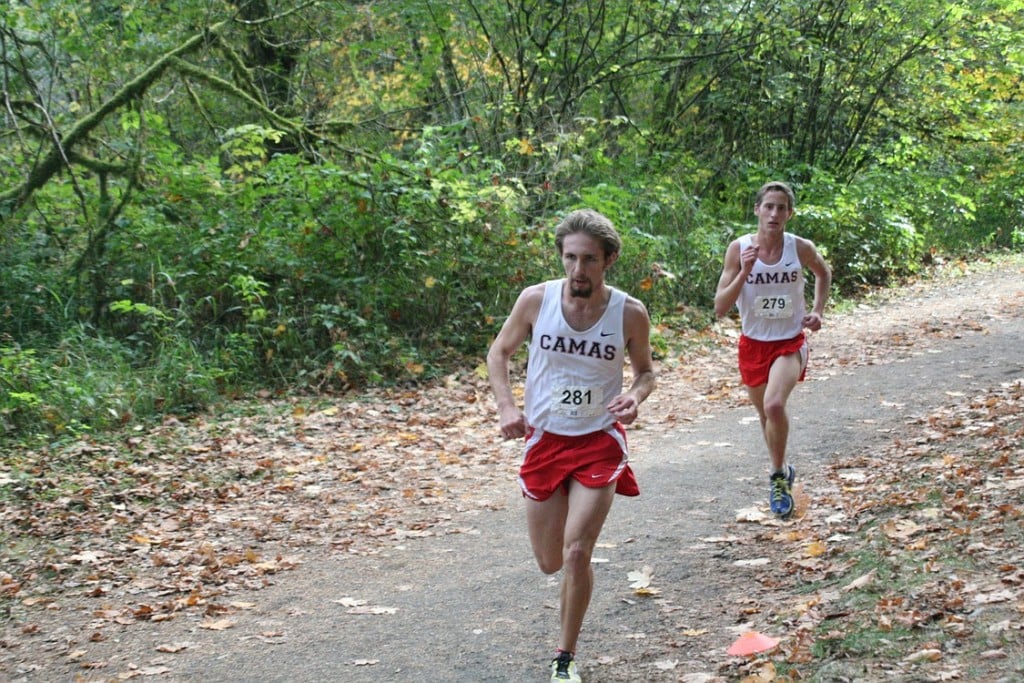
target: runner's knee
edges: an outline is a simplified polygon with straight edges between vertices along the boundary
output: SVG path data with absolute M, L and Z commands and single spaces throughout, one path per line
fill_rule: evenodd
M 555 552 L 545 552 L 539 551 L 535 553 L 535 558 L 538 566 L 542 573 L 547 574 L 553 574 L 558 572 L 563 566 L 563 554 L 560 548 Z
M 585 569 L 589 569 L 593 551 L 580 542 L 570 544 L 565 548 L 564 555 L 564 565 L 568 571 L 577 571 Z
M 780 398 L 773 398 L 765 401 L 763 411 L 766 420 L 770 422 L 776 423 L 787 419 L 785 401 Z

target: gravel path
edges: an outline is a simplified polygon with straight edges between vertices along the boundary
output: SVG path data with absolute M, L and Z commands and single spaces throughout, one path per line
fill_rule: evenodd
M 535 568 L 525 535 L 521 504 L 515 482 L 502 470 L 487 484 L 495 502 L 491 509 L 472 507 L 454 516 L 447 535 L 406 539 L 372 555 L 352 555 L 314 546 L 303 551 L 301 568 L 280 574 L 273 585 L 234 601 L 231 628 L 200 628 L 200 614 L 132 627 L 90 643 L 87 613 L 67 611 L 65 633 L 53 629 L 39 645 L 39 660 L 31 670 L 0 671 L 0 679 L 19 681 L 89 681 L 138 679 L 156 681 L 346 681 L 352 683 L 390 681 L 545 681 L 557 624 L 558 577 L 546 577 Z M 748 551 L 712 540 L 736 532 L 736 510 L 765 505 L 765 457 L 753 410 L 737 399 L 731 348 L 719 349 L 720 377 L 702 377 L 703 385 L 672 386 L 686 372 L 685 363 L 662 374 L 662 385 L 643 409 L 650 419 L 632 434 L 633 462 L 643 493 L 637 499 L 617 499 L 595 559 L 596 591 L 581 640 L 579 658 L 585 682 L 709 680 L 743 623 L 740 606 L 752 579 L 733 563 Z M 813 341 L 811 377 L 793 393 L 790 453 L 801 484 L 813 503 L 822 465 L 832 459 L 891 443 L 912 417 L 968 393 L 1024 376 L 1024 278 L 1018 261 L 1010 270 L 981 269 L 970 276 L 910 287 L 846 313 L 832 315 Z M 78 661 L 47 655 L 61 648 L 60 638 L 76 640 L 88 658 L 107 662 L 102 670 L 83 669 Z M 656 596 L 637 597 L 628 574 L 649 568 Z M 728 396 L 699 410 L 682 410 L 681 401 L 699 400 L 714 385 Z M 515 462 L 519 446 L 494 442 Z

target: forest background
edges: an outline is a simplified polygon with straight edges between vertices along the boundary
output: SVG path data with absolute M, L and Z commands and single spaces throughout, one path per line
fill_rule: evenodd
M 588 205 L 609 215 L 626 238 L 612 281 L 645 301 L 655 321 L 655 350 L 663 354 L 683 330 L 706 326 L 725 245 L 752 225 L 753 192 L 767 179 L 787 179 L 798 189 L 796 231 L 814 240 L 834 267 L 837 300 L 913 274 L 933 259 L 1024 248 L 1024 3 L 1020 0 L 667 0 L 301 2 L 193 0 L 5 0 L 0 6 L 0 58 L 4 123 L 0 136 L 0 440 L 33 444 L 201 409 L 227 398 L 263 392 L 341 392 L 474 370 L 521 287 L 558 274 L 551 229 L 567 210 Z

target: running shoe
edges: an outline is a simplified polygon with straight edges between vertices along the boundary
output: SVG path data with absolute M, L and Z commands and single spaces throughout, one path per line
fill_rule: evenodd
M 576 664 L 571 653 L 567 652 L 560 652 L 557 658 L 552 661 L 551 668 L 552 672 L 550 681 L 555 682 L 560 682 L 581 683 L 582 680 L 577 671 Z
M 792 494 L 792 489 L 795 478 L 795 470 L 792 465 L 786 465 L 785 472 L 771 474 L 769 500 L 771 512 L 782 518 L 788 517 L 794 509 L 794 500 Z

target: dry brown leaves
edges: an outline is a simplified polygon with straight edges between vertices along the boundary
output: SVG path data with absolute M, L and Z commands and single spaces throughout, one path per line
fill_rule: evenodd
M 26 635 L 34 632 L 33 609 L 58 609 L 67 598 L 96 598 L 94 628 L 171 619 L 184 610 L 202 612 L 211 628 L 230 626 L 230 615 L 247 607 L 234 595 L 263 586 L 273 575 L 301 565 L 304 547 L 328 547 L 351 554 L 372 554 L 414 538 L 471 531 L 453 522 L 456 512 L 501 508 L 513 490 L 519 445 L 498 440 L 493 405 L 484 375 L 477 368 L 429 388 L 369 392 L 341 400 L 256 401 L 185 423 L 171 418 L 155 429 L 127 434 L 118 442 L 87 439 L 66 448 L 6 454 L 0 466 L 0 539 L 0 610 L 17 615 Z M 1020 524 L 1020 439 L 1020 387 L 1016 384 L 936 413 L 916 440 L 893 445 L 913 458 L 868 458 L 835 466 L 835 494 L 821 503 L 836 510 L 801 538 L 785 538 L 794 579 L 806 580 L 847 570 L 829 561 L 835 537 L 876 525 L 867 542 L 886 544 L 887 552 L 911 553 L 926 570 L 913 592 L 887 595 L 869 609 L 881 625 L 936 623 L 949 630 L 966 629 L 969 610 L 1002 602 L 1020 612 L 1020 559 L 999 525 Z M 743 399 L 733 368 L 734 328 L 729 322 L 703 332 L 660 331 L 685 351 L 659 362 L 660 384 L 632 433 L 635 444 L 655 438 L 673 425 Z M 899 353 L 970 331 L 976 323 L 968 311 L 898 306 L 882 301 L 828 321 L 843 333 L 815 340 L 816 354 L 828 368 L 886 361 Z M 830 595 L 794 604 L 793 631 L 786 646 L 793 662 L 807 656 L 804 635 L 825 620 L 837 620 Z M 936 564 L 937 548 L 951 545 L 992 570 L 990 576 L 954 576 Z M 1002 302 L 1007 315 L 1019 315 L 1019 294 Z M 935 495 L 933 507 L 910 510 Z M 838 344 L 854 337 L 860 344 Z
M 736 605 L 752 623 L 783 637 L 780 651 L 767 659 L 785 663 L 788 678 L 769 677 L 756 680 L 801 680 L 828 672 L 829 680 L 880 679 L 903 675 L 922 681 L 994 680 L 1024 663 L 1021 634 L 1024 629 L 1024 461 L 1024 379 L 1018 378 L 988 392 L 939 409 L 908 426 L 908 433 L 885 450 L 836 462 L 829 467 L 828 486 L 816 488 L 812 504 L 797 486 L 797 520 L 783 523 L 765 516 L 743 517 L 747 531 L 719 541 L 749 549 L 755 580 Z M 764 670 L 765 658 L 720 663 L 720 669 L 738 676 Z
M 120 603 L 102 615 L 120 621 L 161 619 L 187 608 L 211 609 L 209 605 L 239 589 L 258 588 L 268 575 L 296 567 L 302 547 L 328 545 L 350 553 L 373 554 L 384 544 L 429 535 L 464 531 L 449 524 L 453 513 L 470 507 L 491 508 L 497 505 L 484 488 L 464 485 L 469 480 L 511 482 L 502 453 L 489 439 L 490 407 L 482 396 L 483 382 L 459 382 L 429 391 L 381 392 L 351 401 L 314 407 L 302 401 L 257 406 L 258 413 L 241 417 L 212 415 L 186 424 L 171 418 L 158 428 L 109 445 L 87 440 L 57 451 L 21 453 L 12 460 L 11 474 L 4 474 L 9 500 L 0 515 L 5 538 L 0 588 L 6 598 L 36 605 L 59 599 L 61 592 L 82 593 Z
M 718 670 L 705 680 L 781 681 L 818 680 L 1010 681 L 1024 674 L 1024 391 L 1024 377 L 1015 377 L 976 396 L 949 389 L 945 403 L 922 417 L 907 418 L 905 427 L 887 448 L 862 452 L 829 464 L 826 486 L 816 484 L 812 502 L 798 482 L 795 520 L 783 523 L 756 509 L 738 511 L 734 534 L 704 541 L 745 548 L 750 558 L 736 561 L 754 580 L 734 599 L 742 630 L 760 627 L 783 637 L 780 649 L 770 655 L 739 660 L 717 657 Z M 817 339 L 816 364 L 831 372 L 862 364 L 882 363 L 926 350 L 943 340 L 986 331 L 982 319 L 1024 317 L 1024 292 L 1018 267 L 993 295 L 964 306 L 964 300 L 926 294 L 913 305 L 881 317 L 864 307 L 856 315 L 835 322 L 846 344 L 840 346 Z

